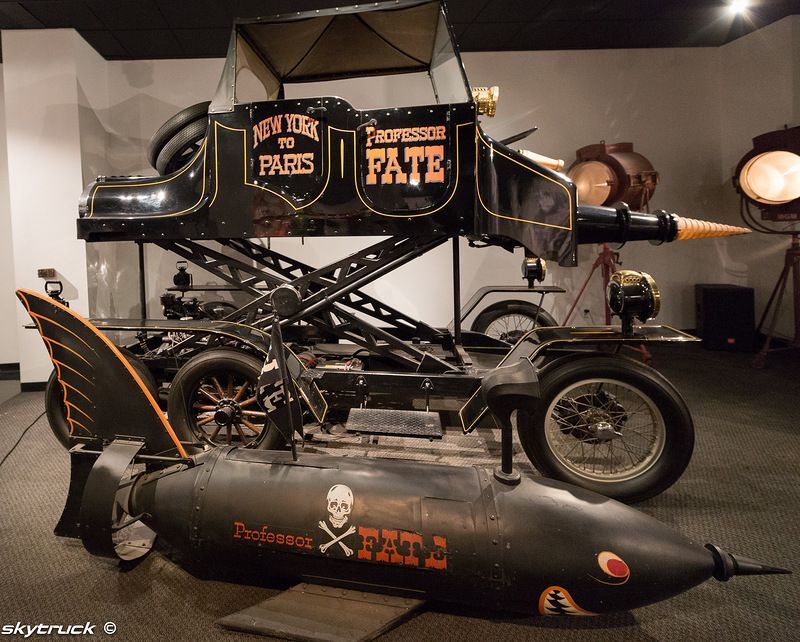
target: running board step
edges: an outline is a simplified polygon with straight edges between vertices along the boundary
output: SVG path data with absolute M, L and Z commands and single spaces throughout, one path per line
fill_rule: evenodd
M 433 439 L 442 439 L 443 431 L 439 414 L 435 412 L 404 410 L 384 409 L 352 408 L 349 413 L 346 428 L 347 432 L 354 433 L 404 437 L 415 437 Z

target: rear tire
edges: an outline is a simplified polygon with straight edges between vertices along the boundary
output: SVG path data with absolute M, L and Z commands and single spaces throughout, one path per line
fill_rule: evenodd
M 558 325 L 554 318 L 539 306 L 528 302 L 516 301 L 502 301 L 489 306 L 478 315 L 472 325 L 472 331 L 483 333 L 514 345 L 527 332 L 537 327 L 545 327 Z
M 677 481 L 690 461 L 694 443 L 694 429 L 689 411 L 677 390 L 658 372 L 638 362 L 620 357 L 592 356 L 557 361 L 540 373 L 541 403 L 535 412 L 517 411 L 517 430 L 524 450 L 539 471 L 547 476 L 571 483 L 625 502 L 638 502 L 658 495 Z
M 199 149 L 206 136 L 208 125 L 207 120 L 197 120 L 187 125 L 165 144 L 158 156 L 156 162 L 156 168 L 160 175 L 170 174 L 184 167 L 194 156 Z

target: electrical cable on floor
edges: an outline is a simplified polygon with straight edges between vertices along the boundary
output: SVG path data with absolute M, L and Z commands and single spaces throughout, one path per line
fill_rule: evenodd
M 45 414 L 46 410 L 40 413 L 23 431 L 15 443 L 5 456 L 0 461 L 0 467 L 2 467 L 5 462 L 8 458 L 11 455 L 27 433 Z

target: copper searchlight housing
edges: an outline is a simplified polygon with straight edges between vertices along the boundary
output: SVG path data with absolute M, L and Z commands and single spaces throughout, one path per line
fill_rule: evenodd
M 734 186 L 744 199 L 761 210 L 763 220 L 774 221 L 800 221 L 800 126 L 778 130 L 760 135 L 753 139 L 753 149 L 742 158 L 737 167 L 733 179 Z
M 580 201 L 583 204 L 600 206 L 620 202 L 628 203 L 633 209 L 640 210 L 646 207 L 659 181 L 659 174 L 647 158 L 633 150 L 633 143 L 620 143 L 608 144 L 602 142 L 584 147 L 576 151 L 576 160 L 567 171 L 567 175 L 575 183 Z
M 607 302 L 612 313 L 621 318 L 623 334 L 630 337 L 633 333 L 633 322 L 636 318 L 643 323 L 656 317 L 660 311 L 661 297 L 659 290 L 653 278 L 648 273 L 631 270 L 621 270 L 616 272 L 611 276 L 607 290 Z

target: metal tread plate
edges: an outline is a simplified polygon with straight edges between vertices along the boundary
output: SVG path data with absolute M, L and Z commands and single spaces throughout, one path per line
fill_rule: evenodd
M 397 597 L 309 584 L 300 584 L 272 598 L 233 614 L 217 620 L 217 624 L 227 629 L 296 640 L 339 642 L 354 642 L 371 640 L 390 629 L 409 617 L 425 603 L 421 600 Z
M 359 408 L 352 408 L 349 413 L 346 428 L 347 432 L 353 433 L 372 434 L 403 437 L 413 437 L 441 439 L 443 434 L 440 416 L 435 412 L 407 410 Z

